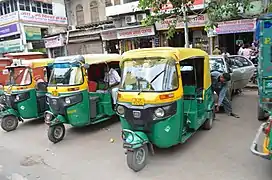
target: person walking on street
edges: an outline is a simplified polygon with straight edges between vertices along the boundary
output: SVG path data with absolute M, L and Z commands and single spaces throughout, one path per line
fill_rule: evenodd
M 220 55 L 221 53 L 221 49 L 220 51 L 219 46 L 216 45 L 214 50 L 213 51 L 213 55 Z
M 221 73 L 217 71 L 215 71 L 211 73 L 212 85 L 212 90 L 217 93 L 218 99 L 218 100 L 216 108 L 216 112 L 218 112 L 221 105 L 223 105 L 225 112 L 230 116 L 232 116 L 236 118 L 239 118 L 239 116 L 234 113 L 233 114 L 232 107 L 230 100 L 229 100 L 226 95 L 227 91 L 227 82 L 230 81 L 230 74 L 228 73 Z

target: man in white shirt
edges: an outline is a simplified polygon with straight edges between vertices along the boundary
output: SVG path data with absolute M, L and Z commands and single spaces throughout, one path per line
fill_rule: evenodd
M 121 79 L 118 73 L 115 69 L 111 68 L 110 71 L 108 66 L 106 66 L 105 71 L 105 73 L 104 82 L 109 83 L 109 89 L 111 89 L 112 96 L 113 100 L 113 104 L 116 104 L 117 98 L 118 86 L 121 81 Z
M 251 50 L 248 44 L 246 44 L 243 49 L 241 55 L 247 58 L 250 58 L 252 52 L 252 48 Z

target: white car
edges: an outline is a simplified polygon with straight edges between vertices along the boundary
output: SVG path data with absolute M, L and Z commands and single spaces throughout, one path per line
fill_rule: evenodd
M 255 67 L 253 63 L 245 57 L 237 55 L 230 56 L 216 55 L 211 55 L 210 58 L 210 70 L 213 71 L 218 71 L 224 73 L 230 73 L 231 75 L 231 80 L 228 84 L 228 95 L 231 100 L 231 95 L 238 90 L 242 89 L 247 86 L 247 85 L 254 73 L 255 69 Z

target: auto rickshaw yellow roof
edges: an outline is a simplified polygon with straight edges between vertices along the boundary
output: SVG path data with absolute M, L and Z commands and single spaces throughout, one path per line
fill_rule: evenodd
M 151 57 L 162 57 L 169 58 L 171 57 L 177 60 L 178 61 L 180 61 L 194 57 L 208 57 L 208 54 L 204 51 L 199 49 L 193 48 L 182 48 L 164 47 L 159 47 L 155 48 L 148 48 L 131 50 L 126 52 L 121 56 L 123 56 L 123 60 L 126 59 L 140 58 Z
M 90 64 L 90 65 L 93 64 L 107 63 L 112 62 L 120 62 L 122 57 L 121 55 L 117 54 L 86 54 L 88 55 L 83 55 L 83 56 L 85 59 L 85 63 Z
M 50 58 L 45 58 L 43 59 L 38 59 L 26 60 L 22 60 L 22 65 L 31 67 L 32 68 L 44 67 L 49 65 L 49 64 L 54 62 L 54 59 Z

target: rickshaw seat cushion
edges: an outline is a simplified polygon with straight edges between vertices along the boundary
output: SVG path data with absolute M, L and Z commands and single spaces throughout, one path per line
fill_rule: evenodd
M 97 88 L 97 83 L 94 81 L 89 81 L 88 84 L 89 92 L 96 92 Z

